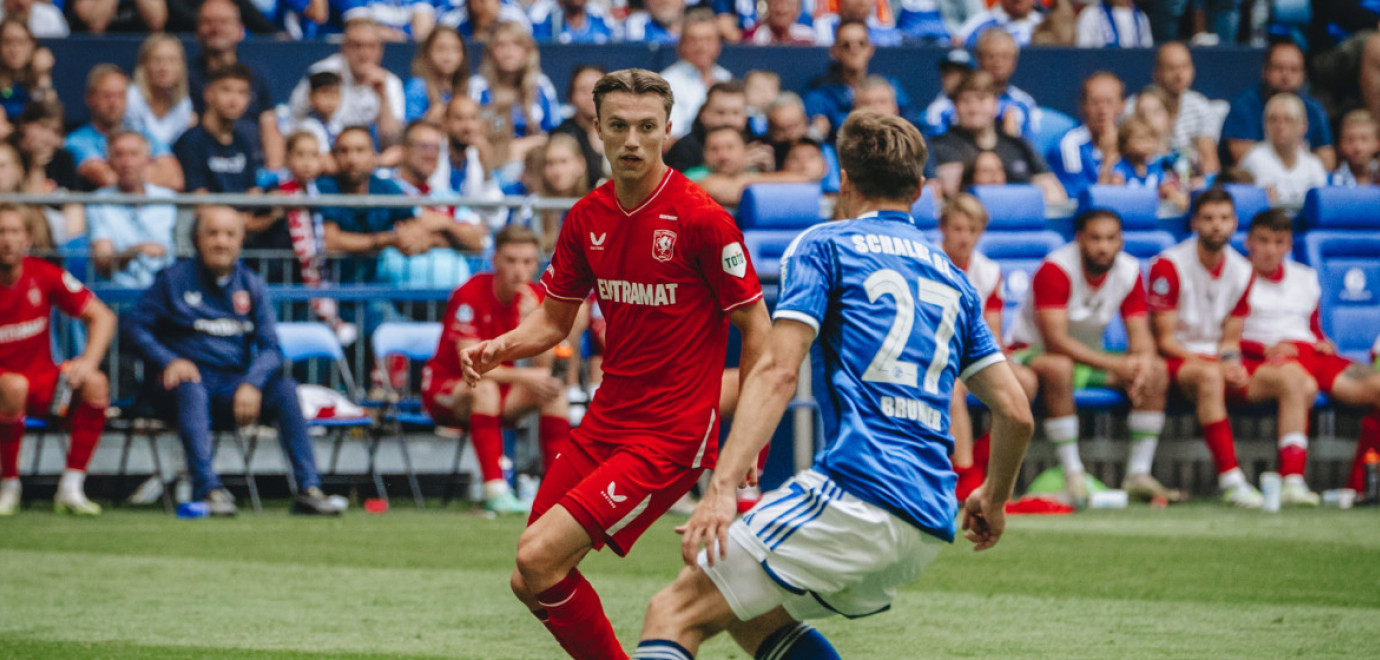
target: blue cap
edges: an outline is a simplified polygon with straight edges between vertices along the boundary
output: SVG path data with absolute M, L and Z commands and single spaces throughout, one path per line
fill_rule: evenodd
M 946 70 L 960 68 L 971 71 L 974 67 L 973 57 L 965 49 L 951 49 L 939 62 L 939 69 Z

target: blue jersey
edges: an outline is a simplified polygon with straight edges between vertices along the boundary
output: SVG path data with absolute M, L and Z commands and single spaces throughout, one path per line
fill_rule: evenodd
M 826 445 L 815 458 L 815 467 L 857 498 L 886 509 L 929 534 L 952 542 L 955 532 L 955 478 L 949 458 L 952 447 L 948 415 L 954 382 L 1005 358 L 983 319 L 983 302 L 962 271 L 926 239 L 907 213 L 885 211 L 852 220 L 817 225 L 799 235 L 782 256 L 781 293 L 774 317 L 801 322 L 816 328 L 825 377 L 816 381 L 814 395 L 821 407 Z

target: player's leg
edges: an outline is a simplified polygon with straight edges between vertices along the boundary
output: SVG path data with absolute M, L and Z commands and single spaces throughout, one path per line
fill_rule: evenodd
M 974 434 L 973 423 L 967 403 L 967 389 L 960 380 L 955 380 L 953 396 L 950 409 L 950 432 L 955 444 L 951 458 L 952 465 L 957 477 L 956 488 L 957 499 L 961 502 L 981 483 L 986 466 L 977 466 L 974 457 Z
M 18 461 L 24 430 L 24 419 L 29 390 L 29 381 L 23 374 L 12 372 L 0 373 L 0 516 L 13 515 L 18 509 L 21 499 L 21 490 Z
M 1154 456 L 1164 427 L 1169 383 L 1168 371 L 1164 360 L 1157 358 L 1152 361 L 1149 371 L 1143 377 L 1135 396 L 1136 401 L 1128 418 L 1128 428 L 1131 438 L 1126 475 L 1122 487 L 1133 498 L 1143 501 L 1151 501 L 1161 497 L 1168 502 L 1183 500 L 1183 492 L 1164 487 L 1152 474 Z M 1132 384 L 1120 382 L 1114 375 L 1109 373 L 1106 380 L 1108 386 L 1126 389 Z
M 514 384 L 503 399 L 502 414 L 505 423 L 513 423 L 534 411 L 539 413 L 538 428 L 538 437 L 544 469 L 548 469 L 570 441 L 569 400 L 563 392 L 556 396 L 544 401 L 540 400 L 529 388 Z
M 1368 451 L 1380 452 L 1380 372 L 1359 364 L 1351 363 L 1336 374 L 1328 390 L 1320 377 L 1319 386 L 1331 396 L 1344 404 L 1371 408 L 1370 412 L 1362 419 L 1355 456 L 1347 486 L 1365 495 L 1365 457 Z
M 491 380 L 483 379 L 471 389 L 468 397 L 457 397 L 457 405 L 468 405 L 470 436 L 481 474 L 485 509 L 501 514 L 526 514 L 530 509 L 517 499 L 503 473 L 502 462 L 504 455 L 503 428 L 503 398 L 500 385 Z M 456 390 L 467 389 L 462 384 Z
M 515 594 L 543 624 L 572 658 L 595 660 L 627 657 L 616 637 L 597 593 L 576 566 L 593 547 L 593 541 L 583 525 L 562 505 L 556 504 L 525 530 L 519 541 L 515 568 L 510 583 Z
M 1214 362 L 1194 358 L 1171 361 L 1169 367 L 1171 377 L 1178 389 L 1195 404 L 1197 418 L 1218 473 L 1219 487 L 1223 492 L 1225 502 L 1249 508 L 1259 508 L 1261 501 L 1260 492 L 1248 483 L 1237 462 L 1233 435 L 1228 418 L 1225 399 L 1225 382 L 1219 366 Z
M 1279 470 L 1284 482 L 1280 499 L 1286 504 L 1313 506 L 1320 504 L 1320 496 L 1308 490 L 1304 477 L 1308 444 L 1307 429 L 1308 419 L 1318 391 L 1316 382 L 1303 366 L 1294 360 L 1280 364 L 1263 364 L 1255 370 L 1245 395 L 1249 402 L 1256 403 L 1273 400 L 1278 402 L 1278 422 Z
M 98 515 L 102 508 L 88 499 L 84 492 L 84 481 L 87 467 L 104 430 L 106 421 L 106 410 L 109 404 L 109 383 L 104 373 L 94 371 L 73 394 L 74 402 L 70 416 L 70 440 L 65 469 L 55 495 L 55 512 L 83 515 Z
M 1074 363 L 1068 356 L 1045 353 L 1031 358 L 1027 365 L 1037 374 L 1046 414 L 1043 426 L 1046 437 L 1055 447 L 1064 475 L 1066 494 L 1071 504 L 1079 508 L 1086 506 L 1088 497 L 1084 466 L 1081 460 L 1078 447 L 1079 423 L 1074 401 Z

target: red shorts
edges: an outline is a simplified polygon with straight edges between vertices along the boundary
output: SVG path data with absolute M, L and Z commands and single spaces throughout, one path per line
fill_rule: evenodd
M 567 445 L 548 469 L 533 504 L 529 525 L 557 504 L 563 506 L 587 531 L 596 550 L 607 544 L 618 556 L 624 556 L 648 527 L 685 494 L 698 479 L 704 468 L 689 468 L 669 461 L 639 445 L 614 445 L 578 440 Z
M 1255 355 L 1246 356 L 1243 361 L 1252 375 L 1261 366 L 1267 364 L 1280 364 L 1291 361 L 1296 362 L 1313 377 L 1320 392 L 1330 394 L 1337 377 L 1353 363 L 1349 359 L 1333 354 L 1326 354 L 1318 352 L 1313 345 L 1301 342 L 1292 342 L 1299 353 L 1293 357 L 1266 360 L 1263 356 Z
M 31 373 L 13 372 L 0 369 L 0 374 L 13 373 L 21 373 L 28 381 L 28 387 L 26 401 L 26 415 L 35 418 L 48 418 L 58 379 L 59 371 L 57 366 Z
M 463 378 L 437 378 L 427 369 L 424 373 L 421 399 L 424 411 L 440 426 L 461 427 L 468 427 L 468 419 L 461 419 L 456 416 L 451 399 L 452 394 L 460 387 L 466 387 Z M 499 384 L 500 394 L 500 412 L 511 389 L 511 384 Z

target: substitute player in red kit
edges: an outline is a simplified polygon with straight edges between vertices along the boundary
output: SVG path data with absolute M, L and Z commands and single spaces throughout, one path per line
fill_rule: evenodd
M 607 322 L 603 382 L 570 445 L 549 469 L 537 495 L 529 525 L 518 544 L 513 590 L 573 658 L 626 658 L 594 590 L 576 567 L 590 550 L 608 546 L 619 555 L 626 554 L 641 534 L 715 462 L 719 435 L 719 397 L 730 322 L 743 334 L 742 373 L 750 372 L 770 327 L 761 289 L 733 219 L 699 188 L 661 160 L 673 98 L 667 81 L 647 70 L 629 69 L 606 74 L 595 86 L 596 122 L 614 177 L 575 205 L 565 219 L 550 267 L 541 279 L 548 293 L 543 305 L 512 332 L 461 352 L 466 380 L 472 385 L 500 363 L 544 352 L 567 337 L 582 300 L 593 289 Z
M 18 462 L 26 415 L 69 423 L 71 435 L 67 462 L 55 496 L 55 511 L 80 515 L 98 515 L 102 509 L 84 495 L 85 470 L 103 431 L 109 394 L 108 380 L 99 367 L 116 327 L 115 315 L 70 273 L 43 260 L 27 256 L 32 243 L 23 207 L 0 204 L 0 517 L 14 514 L 19 506 L 21 491 Z M 82 321 L 88 330 L 85 353 L 59 365 L 53 363 L 49 321 L 54 307 Z M 70 389 L 58 392 L 62 378 Z
M 539 411 L 539 438 L 544 463 L 548 468 L 569 439 L 570 426 L 564 384 L 553 376 L 549 366 L 520 367 L 505 362 L 474 388 L 463 383 L 458 352 L 483 340 L 493 339 L 517 327 L 521 319 L 535 310 L 542 301 L 541 289 L 531 281 L 538 267 L 539 239 L 533 231 L 518 225 L 508 225 L 495 236 L 492 272 L 477 274 L 452 294 L 444 319 L 445 327 L 434 356 L 424 369 L 422 401 L 428 413 L 441 425 L 468 426 L 481 472 L 486 509 L 501 514 L 529 513 L 529 504 L 518 500 L 504 477 L 501 462 L 503 455 L 502 424 Z

